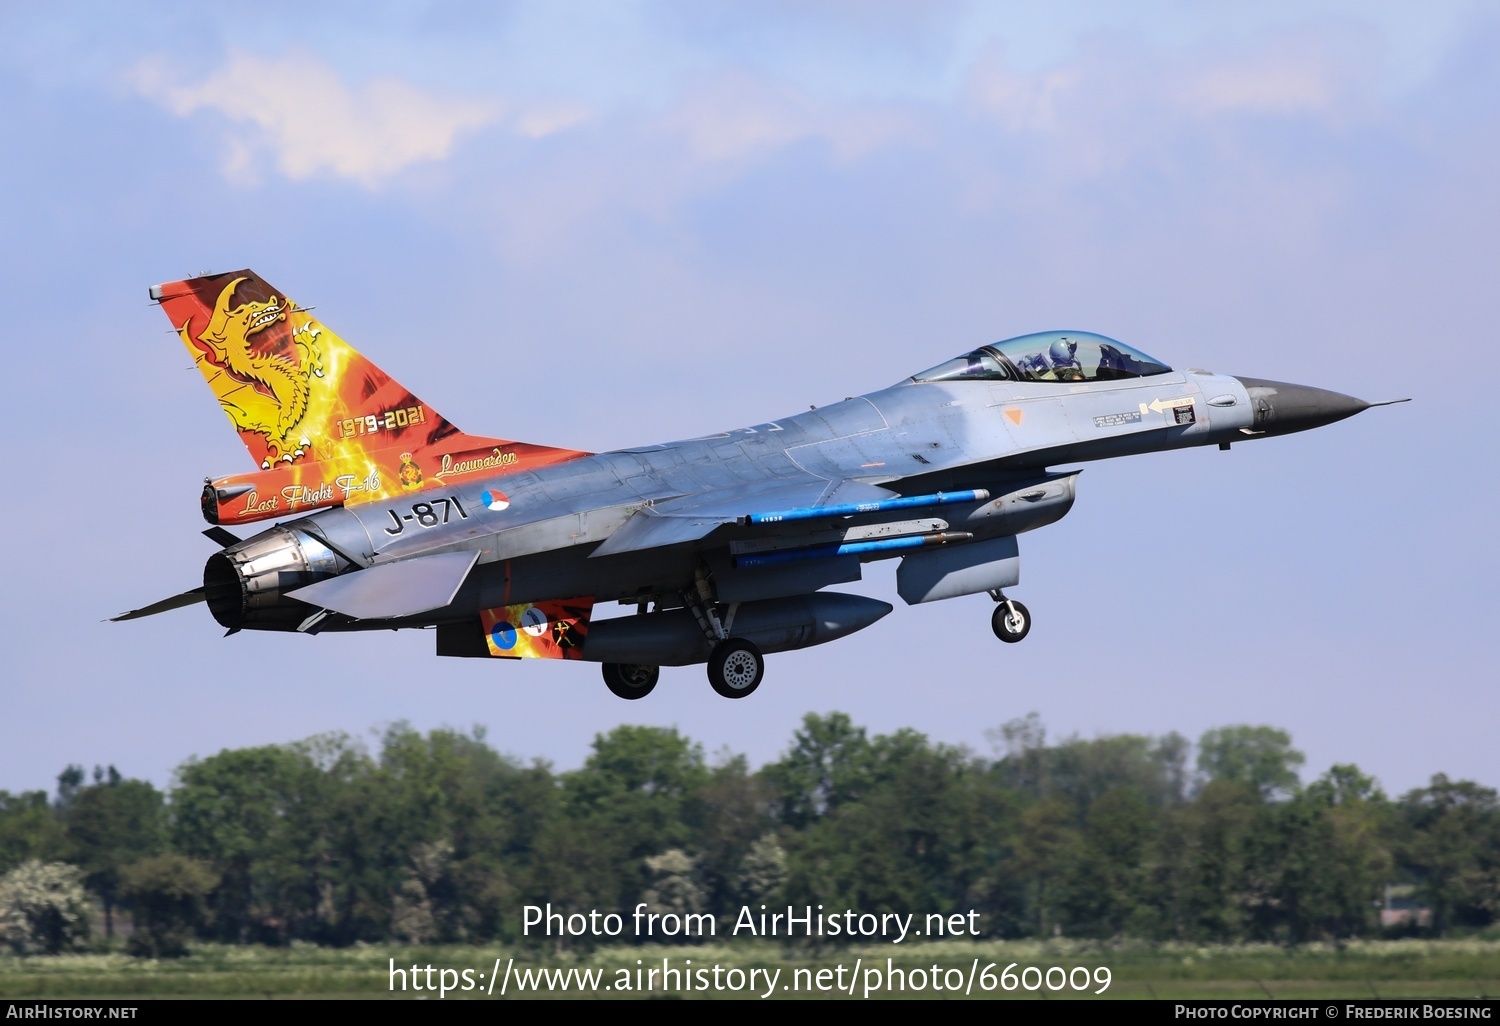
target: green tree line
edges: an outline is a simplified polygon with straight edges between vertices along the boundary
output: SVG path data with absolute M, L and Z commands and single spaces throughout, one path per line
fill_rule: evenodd
M 1211 729 L 1193 746 L 1179 734 L 1068 738 L 1050 745 L 1035 715 L 990 732 L 995 754 L 987 758 L 909 730 L 873 736 L 842 713 L 808 714 L 779 759 L 753 771 L 741 755 L 707 760 L 701 747 L 674 729 L 625 725 L 596 737 L 583 767 L 565 772 L 501 755 L 485 743 L 483 731 L 388 729 L 375 751 L 343 735 L 224 752 L 183 763 L 167 793 L 110 769 L 67 767 L 54 794 L 0 792 L 0 941 L 18 950 L 52 950 L 85 943 L 90 910 L 104 934 L 129 933 L 130 950 L 151 955 L 179 954 L 194 937 L 240 943 L 521 940 L 521 907 L 531 903 L 568 911 L 630 912 L 642 900 L 661 912 L 707 912 L 730 922 L 742 906 L 814 905 L 865 912 L 977 912 L 988 936 L 1295 943 L 1378 935 L 1382 898 L 1393 885 L 1428 911 L 1401 928 L 1438 935 L 1483 930 L 1500 920 L 1500 802 L 1495 789 L 1442 776 L 1393 801 L 1353 765 L 1340 765 L 1306 785 L 1298 774 L 1303 758 L 1284 731 L 1259 725 Z

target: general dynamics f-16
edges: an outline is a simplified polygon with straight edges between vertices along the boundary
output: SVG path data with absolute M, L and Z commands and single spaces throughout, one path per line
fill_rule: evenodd
M 1030 612 L 1005 592 L 1019 583 L 1018 535 L 1062 519 L 1074 502 L 1078 470 L 1051 470 L 1060 464 L 1290 433 L 1331 423 L 1376 405 L 1319 388 L 1170 367 L 1119 341 L 1084 331 L 1047 331 L 986 345 L 867 395 L 722 434 L 595 454 L 463 432 L 249 270 L 167 283 L 150 289 L 255 460 L 257 471 L 206 481 L 201 500 L 209 537 L 224 547 L 208 558 L 201 587 L 118 617 L 127 620 L 202 601 L 228 633 L 249 630 L 301 632 L 434 628 L 438 656 L 593 660 L 613 694 L 635 700 L 654 689 L 661 667 L 704 663 L 717 693 L 739 699 L 759 687 L 767 654 L 822 644 L 870 626 L 894 608 L 873 598 L 822 589 L 859 580 L 864 562 L 898 557 L 897 594 L 910 605 L 985 592 L 995 600 L 991 628 L 1002 642 L 1020 642 L 1031 628 Z M 636 607 L 634 614 L 595 620 L 594 611 L 608 601 Z M 273 519 L 280 523 L 244 539 L 228 528 Z

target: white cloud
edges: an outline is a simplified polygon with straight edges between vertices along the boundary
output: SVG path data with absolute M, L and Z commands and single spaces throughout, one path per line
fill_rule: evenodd
M 890 107 L 868 104 L 835 104 L 819 102 L 798 91 L 745 74 L 725 74 L 687 92 L 681 105 L 667 120 L 667 128 L 682 135 L 694 157 L 706 162 L 735 161 L 758 158 L 805 139 L 817 139 L 827 143 L 841 160 L 853 160 L 878 147 L 892 143 L 908 133 L 908 118 Z
M 197 84 L 182 84 L 162 60 L 143 61 L 132 68 L 131 79 L 137 90 L 182 117 L 208 109 L 226 121 L 224 164 L 226 174 L 241 178 L 254 175 L 258 155 L 268 152 L 278 172 L 297 180 L 328 174 L 372 186 L 414 164 L 447 158 L 459 133 L 474 130 L 499 118 L 500 110 L 496 101 L 439 96 L 395 78 L 374 79 L 352 89 L 324 62 L 305 52 L 270 58 L 234 52 L 222 68 Z
M 1248 53 L 1230 54 L 1209 50 L 1157 53 L 1119 45 L 1118 41 L 1095 39 L 1070 64 L 1026 75 L 1013 70 L 1002 47 L 992 46 L 975 60 L 967 83 L 970 100 L 1006 131 L 1096 131 L 1101 122 L 1128 112 L 1157 130 L 1166 122 L 1207 121 L 1238 114 L 1332 118 L 1348 117 L 1365 109 L 1360 91 L 1367 86 L 1359 61 L 1329 45 L 1315 33 L 1278 35 Z
M 1006 154 L 1008 187 L 1019 177 L 1042 189 L 1109 180 L 1131 167 L 1148 167 L 1173 180 L 1206 148 L 1237 155 L 1225 165 L 1226 181 L 1249 176 L 1248 166 L 1275 159 L 1286 130 L 1295 125 L 1325 140 L 1382 116 L 1375 85 L 1380 55 L 1365 34 L 1332 35 L 1309 29 L 1244 42 L 1227 51 L 1222 45 L 1167 49 L 1142 45 L 1129 37 L 1091 36 L 1068 63 L 1034 73 L 1017 72 L 1005 49 L 996 43 L 976 57 L 965 80 L 966 109 L 976 127 L 991 126 L 990 139 Z M 996 177 L 978 168 L 974 200 L 983 205 L 998 194 L 981 183 Z M 1010 164 L 1030 161 L 1030 171 L 1020 174 Z
M 1021 75 L 1010 69 L 996 49 L 982 56 L 971 73 L 970 90 L 975 101 L 994 116 L 1007 130 L 1051 130 L 1059 128 L 1057 106 L 1059 101 L 1079 85 L 1081 76 L 1077 68 L 1061 68 L 1033 75 Z
M 1344 87 L 1345 69 L 1321 53 L 1282 50 L 1258 54 L 1253 57 L 1226 61 L 1186 76 L 1182 96 L 1184 101 L 1204 113 L 1233 112 L 1286 115 L 1328 111 L 1339 99 Z
M 539 139 L 576 127 L 590 120 L 593 115 L 589 109 L 577 104 L 554 104 L 523 112 L 516 117 L 514 128 L 517 133 L 528 138 Z

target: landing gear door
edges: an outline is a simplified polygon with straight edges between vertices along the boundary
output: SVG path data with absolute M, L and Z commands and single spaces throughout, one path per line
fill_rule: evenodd
M 983 592 L 995 592 L 1019 584 L 1019 551 L 1016 536 L 1004 536 L 999 538 L 918 552 L 903 558 L 897 572 L 898 593 L 907 604 L 916 604 Z

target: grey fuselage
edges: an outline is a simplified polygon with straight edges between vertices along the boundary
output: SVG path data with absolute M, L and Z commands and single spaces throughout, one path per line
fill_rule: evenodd
M 529 471 L 451 481 L 423 495 L 450 496 L 465 513 L 426 529 L 411 523 L 410 502 L 388 501 L 318 512 L 280 526 L 315 536 L 364 567 L 442 552 L 478 550 L 478 562 L 448 606 L 409 617 L 371 621 L 335 618 L 321 629 L 384 629 L 471 620 L 481 608 L 590 595 L 596 602 L 658 599 L 690 589 L 706 571 L 723 601 L 776 594 L 773 575 L 733 569 L 730 549 L 751 542 L 787 548 L 829 537 L 829 525 L 796 523 L 771 531 L 723 521 L 726 501 L 734 514 L 971 488 L 987 488 L 988 500 L 929 511 L 932 523 L 972 536 L 959 544 L 1015 535 L 1061 518 L 1072 504 L 1075 474 L 1050 474 L 1049 465 L 1245 439 L 1266 423 L 1272 408 L 1251 394 L 1273 383 L 1194 371 L 1144 377 L 1092 382 L 908 381 L 857 398 L 723 434 L 603 453 Z M 646 506 L 691 521 L 696 509 L 718 518 L 709 531 L 690 541 L 596 556 L 594 551 Z M 844 558 L 838 571 L 787 576 L 787 595 L 853 578 Z M 302 617 L 290 612 L 243 626 L 288 630 Z M 912 513 L 890 513 L 860 518 L 860 524 L 911 523 Z M 509 505 L 491 510 L 484 496 L 501 491 Z

